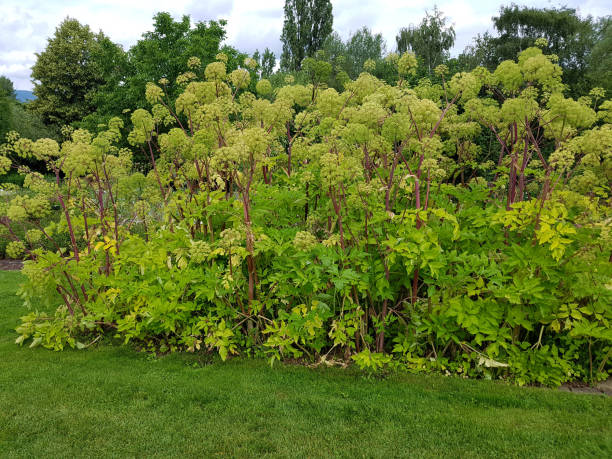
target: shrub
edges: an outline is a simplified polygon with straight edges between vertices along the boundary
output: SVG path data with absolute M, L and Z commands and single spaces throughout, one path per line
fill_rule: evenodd
M 403 78 L 393 87 L 364 72 L 341 93 L 315 82 L 308 86 L 291 83 L 262 99 L 247 91 L 241 70 L 226 74 L 222 61 L 207 66 L 205 82 L 190 77 L 174 104 L 169 103 L 163 89 L 151 83 L 146 87 L 151 109 L 134 111 L 129 142 L 152 160 L 148 175 L 133 171 L 131 151 L 118 147 L 123 122 L 115 118 L 97 135 L 78 129 L 61 146 L 49 139 L 32 142 L 13 136 L 2 152 L 14 162 L 29 156 L 46 162 L 57 179 L 51 183 L 28 173 L 25 192 L 6 201 L 1 213 L 3 226 L 35 225 L 47 242 L 62 233 L 68 242 L 51 249 L 23 244 L 30 260 L 23 269 L 28 278 L 20 290 L 25 302 L 58 311 L 48 325 L 36 328 L 40 315 L 25 316 L 19 339 L 55 349 L 84 342 L 91 335 L 107 333 L 152 352 L 216 350 L 223 359 L 236 354 L 323 361 L 348 360 L 371 370 L 399 367 L 417 371 L 439 371 L 549 385 L 575 379 L 600 379 L 608 375 L 611 334 L 610 194 L 612 133 L 604 103 L 599 107 L 563 97 L 559 66 L 535 47 L 491 73 L 483 69 L 455 75 L 438 89 L 421 82 L 414 88 Z M 479 139 L 487 131 L 498 141 L 498 159 L 478 161 Z M 37 222 L 56 208 L 57 218 L 45 227 Z M 404 69 L 406 75 L 416 64 L 405 55 Z M 157 135 L 162 124 L 169 132 Z

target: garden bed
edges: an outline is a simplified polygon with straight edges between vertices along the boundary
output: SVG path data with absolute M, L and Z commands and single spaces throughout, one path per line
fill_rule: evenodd
M 19 270 L 22 268 L 23 264 L 24 263 L 20 260 L 2 259 L 0 259 L 0 271 L 10 271 Z

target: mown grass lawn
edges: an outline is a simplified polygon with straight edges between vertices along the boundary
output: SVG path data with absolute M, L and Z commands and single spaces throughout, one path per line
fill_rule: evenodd
M 239 359 L 194 368 L 192 357 L 176 355 L 153 360 L 126 347 L 104 346 L 84 351 L 55 352 L 16 346 L 14 329 L 24 308 L 14 294 L 21 276 L 14 272 L 0 272 L 0 457 L 90 457 L 94 456 L 145 457 L 271 456 L 292 457 L 395 457 L 399 456 L 474 457 L 612 457 L 612 400 L 604 396 L 570 394 L 546 389 L 512 387 L 499 383 L 438 377 L 396 376 L 381 380 L 368 379 L 351 370 L 305 368 L 279 365 L 271 369 L 265 362 Z

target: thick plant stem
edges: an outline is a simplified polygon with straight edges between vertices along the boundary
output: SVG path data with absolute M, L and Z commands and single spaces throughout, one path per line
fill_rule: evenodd
M 377 340 L 377 352 L 384 352 L 385 328 L 385 322 L 388 311 L 388 301 L 386 298 L 383 302 L 381 314 L 381 330 L 378 335 Z
M 149 141 L 148 139 L 147 144 L 148 144 L 151 161 L 159 188 L 165 203 L 167 203 L 167 196 L 163 186 L 162 185 L 161 181 L 157 167 L 150 139 Z
M 291 125 L 289 122 L 286 124 L 287 130 L 287 137 L 288 143 L 287 152 L 288 156 L 287 165 L 287 175 L 291 177 L 292 169 L 292 143 L 291 128 L 290 130 Z
M 242 192 L 243 202 L 243 215 L 245 226 L 245 232 L 247 256 L 248 284 L 248 301 L 249 305 L 248 310 L 249 315 L 252 311 L 252 304 L 254 300 L 254 296 L 256 275 L 256 268 L 254 258 L 254 236 L 252 230 L 252 225 L 250 213 L 250 207 L 249 190 L 248 187 Z
M 340 236 L 340 241 L 341 247 L 344 252 L 345 249 L 345 245 L 344 232 L 342 216 L 341 211 L 341 205 L 339 201 L 336 197 L 334 190 L 330 187 L 329 193 L 332 200 L 333 207 L 337 217 L 338 227 L 339 232 Z

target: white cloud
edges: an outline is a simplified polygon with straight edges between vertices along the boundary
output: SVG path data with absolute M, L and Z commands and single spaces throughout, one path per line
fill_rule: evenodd
M 82 0 L 2 0 L 2 13 L 0 20 L 0 72 L 13 80 L 16 88 L 31 89 L 30 69 L 35 61 L 35 53 L 43 50 L 58 24 L 69 15 L 90 26 L 95 31 L 101 30 L 113 40 L 128 48 L 136 42 L 144 32 L 152 29 L 152 16 L 159 11 L 167 11 L 178 19 L 184 14 L 190 14 L 193 20 L 227 19 L 227 43 L 249 53 L 269 47 L 279 56 L 281 47 L 280 36 L 282 30 L 284 0 L 174 0 L 170 2 L 159 0 Z M 419 23 L 426 9 L 432 10 L 434 2 L 427 0 L 332 0 L 334 12 L 334 27 L 344 39 L 364 25 L 385 37 L 389 51 L 395 47 L 395 35 L 400 27 Z M 460 53 L 476 33 L 492 29 L 491 17 L 497 14 L 500 4 L 510 4 L 512 1 L 460 0 L 440 0 L 436 3 L 454 25 L 458 37 L 452 54 Z M 570 0 L 560 3 L 547 0 L 515 1 L 537 7 L 566 5 L 579 9 L 581 14 L 598 16 L 610 14 L 609 2 L 605 0 Z
M 270 0 L 263 2 L 244 0 L 235 0 L 229 14 L 218 17 L 228 19 L 227 30 L 227 42 L 240 50 L 252 54 L 257 48 L 261 53 L 267 46 L 279 55 L 281 46 L 280 39 L 283 22 L 283 12 L 284 0 Z M 201 20 L 207 19 L 204 17 L 195 17 Z

